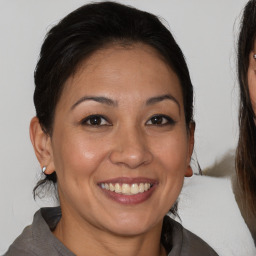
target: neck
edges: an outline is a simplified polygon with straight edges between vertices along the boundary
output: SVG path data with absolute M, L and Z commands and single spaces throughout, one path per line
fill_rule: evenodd
M 61 219 L 53 233 L 68 249 L 78 256 L 100 255 L 109 256 L 117 255 L 128 256 L 142 256 L 146 255 L 157 256 L 164 256 L 166 253 L 160 241 L 162 226 L 162 222 L 143 234 L 139 234 L 131 236 L 123 236 L 114 234 L 98 228 L 87 223 L 82 223 L 76 219 L 71 221 L 72 217 L 63 215 Z

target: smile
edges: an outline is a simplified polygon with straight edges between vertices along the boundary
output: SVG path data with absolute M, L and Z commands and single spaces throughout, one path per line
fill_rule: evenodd
M 101 181 L 97 184 L 103 193 L 105 195 L 112 200 L 116 201 L 118 203 L 125 205 L 134 205 L 142 203 L 148 200 L 156 190 L 158 186 L 158 182 L 157 180 L 144 177 L 138 177 L 134 178 L 130 177 L 117 177 L 112 179 Z
M 123 184 L 117 183 L 100 183 L 99 185 L 102 189 L 117 193 L 117 194 L 130 195 L 135 195 L 149 190 L 153 185 L 153 184 L 147 182 L 145 183 L 134 183 L 130 184 L 124 183 Z

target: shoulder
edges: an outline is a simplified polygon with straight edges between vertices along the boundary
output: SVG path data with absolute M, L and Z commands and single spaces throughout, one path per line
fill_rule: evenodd
M 18 237 L 16 239 L 13 243 L 9 248 L 8 251 L 3 255 L 6 256 L 18 256 L 16 255 L 23 256 L 37 255 L 35 251 L 33 249 L 32 227 L 32 225 L 30 225 L 23 230 L 22 234 Z
M 172 227 L 172 236 L 171 240 L 172 248 L 168 255 L 168 256 L 172 256 L 177 255 L 184 256 L 188 255 L 193 256 L 199 255 L 204 256 L 216 256 L 218 255 L 207 243 L 197 236 L 191 232 L 186 229 L 179 223 L 170 218 L 169 217 L 169 222 Z
M 218 254 L 203 240 L 193 233 L 182 227 L 181 224 L 177 223 L 177 225 L 179 225 L 182 230 L 182 245 L 181 254 L 182 256 L 189 255 L 199 255 L 204 256 L 202 255 L 213 256 L 217 256 Z
M 61 211 L 59 207 L 53 207 L 51 208 L 43 208 L 35 213 L 32 225 L 25 228 L 22 233 L 14 242 L 9 248 L 4 256 L 42 256 L 46 255 L 57 256 L 61 255 L 70 256 L 74 256 L 74 254 L 69 251 L 52 233 L 51 230 L 55 228 L 61 216 Z

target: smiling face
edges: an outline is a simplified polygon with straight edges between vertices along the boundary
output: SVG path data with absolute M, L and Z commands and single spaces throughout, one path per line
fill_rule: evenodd
M 58 189 L 63 216 L 63 220 L 68 216 L 68 221 L 78 222 L 81 227 L 91 230 L 96 229 L 122 235 L 134 235 L 146 232 L 161 224 L 164 216 L 175 202 L 181 190 L 184 177 L 187 173 L 193 146 L 193 130 L 190 134 L 186 127 L 181 87 L 177 76 L 152 48 L 138 43 L 128 48 L 113 46 L 99 51 L 83 62 L 75 74 L 68 79 L 56 108 L 52 136 L 49 143 L 50 155 L 47 163 L 47 174 L 56 171 L 58 179 Z

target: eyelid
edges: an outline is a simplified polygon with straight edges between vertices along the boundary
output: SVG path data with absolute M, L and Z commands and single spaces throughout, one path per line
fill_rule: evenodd
M 105 126 L 110 126 L 112 125 L 110 121 L 109 122 L 108 118 L 103 115 L 99 114 L 92 114 L 90 115 L 89 115 L 81 120 L 80 123 L 82 125 L 92 126 L 96 127 Z M 88 121 L 92 118 L 93 118 L 96 117 L 104 119 L 108 124 L 103 124 L 97 125 L 87 124 Z
M 167 121 L 166 123 L 162 124 L 148 124 L 149 125 L 160 126 L 171 125 L 175 125 L 176 123 L 176 121 L 174 119 L 167 115 L 163 114 L 156 114 L 152 116 L 151 116 L 146 123 L 147 126 L 147 124 L 151 119 L 155 117 L 161 117 L 166 119 Z

